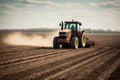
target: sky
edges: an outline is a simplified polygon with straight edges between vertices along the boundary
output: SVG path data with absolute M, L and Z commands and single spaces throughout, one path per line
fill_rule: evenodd
M 120 0 L 0 0 L 0 29 L 18 29 L 37 28 L 59 28 L 59 23 L 62 21 L 70 21 L 73 19 L 81 22 L 82 24 L 82 28 L 101 29 L 108 30 L 108 29 L 120 31 Z

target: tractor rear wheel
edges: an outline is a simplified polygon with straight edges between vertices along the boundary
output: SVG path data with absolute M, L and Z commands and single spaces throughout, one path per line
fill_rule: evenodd
M 79 38 L 79 47 L 85 47 L 86 45 L 86 36 L 84 32 L 83 32 L 81 36 Z
M 59 37 L 58 39 L 58 37 L 54 37 L 53 42 L 53 48 L 57 48 L 55 49 L 60 48 L 60 44 L 58 42 Z
M 77 49 L 79 45 L 79 41 L 77 37 L 73 37 L 71 40 L 71 46 L 73 49 Z

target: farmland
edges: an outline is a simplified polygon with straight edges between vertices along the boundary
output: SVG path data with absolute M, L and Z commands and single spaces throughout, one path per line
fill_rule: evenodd
M 120 35 L 88 35 L 88 37 L 92 38 L 95 42 L 95 47 L 88 48 L 70 49 L 53 49 L 52 46 L 47 47 L 43 46 L 38 46 L 18 45 L 9 45 L 2 42 L 2 38 L 3 38 L 9 34 L 11 33 L 9 32 L 1 32 L 0 35 L 0 80 L 107 80 L 119 65 L 120 63 Z M 39 34 L 41 37 L 41 35 L 44 36 L 48 34 Z M 43 41 L 42 41 L 43 43 L 45 42 Z

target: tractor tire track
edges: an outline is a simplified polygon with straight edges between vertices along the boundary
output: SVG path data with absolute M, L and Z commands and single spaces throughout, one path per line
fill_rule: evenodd
M 120 57 L 120 53 L 119 51 L 118 55 L 117 55 L 108 61 L 104 64 L 97 68 L 92 72 L 88 75 L 87 74 L 88 78 L 87 76 L 88 79 L 86 80 L 92 80 L 92 79 L 94 75 L 94 79 L 97 79 L 95 80 L 99 79 L 99 77 L 101 74 L 102 73 L 106 70 L 109 69 L 112 64 L 114 64 L 114 62 L 118 60 Z M 105 66 L 107 67 L 104 67 Z M 99 72 L 98 73 L 98 71 L 99 71 Z M 95 74 L 96 73 L 98 74 Z M 90 75 L 91 74 L 93 75 Z
M 72 64 L 66 65 L 55 70 L 56 71 L 52 70 L 54 71 L 48 73 L 43 76 L 43 75 L 36 78 L 34 79 L 36 80 L 40 80 L 38 79 L 45 80 L 52 80 L 60 78 L 58 77 L 60 76 L 70 72 L 70 71 L 75 69 L 79 67 L 85 65 L 90 63 L 88 62 L 91 62 L 97 59 L 98 58 L 99 58 L 105 55 L 111 51 L 109 50 L 110 51 L 106 51 L 101 54 L 101 52 L 95 55 L 89 56 L 91 57 L 87 57 L 87 58 L 82 60 L 81 62 L 81 60 L 79 61 L 73 62 Z M 114 50 L 114 49 L 113 48 L 113 50 Z
M 12 64 L 8 66 L 1 68 L 1 75 L 0 73 L 1 77 L 3 75 L 11 74 L 12 73 L 16 73 L 26 70 L 33 68 L 35 68 L 46 64 L 51 63 L 62 60 L 66 58 L 74 56 L 79 54 L 83 54 L 88 52 L 91 51 L 91 49 L 87 49 L 87 50 L 82 51 L 84 52 L 79 53 L 79 50 L 73 50 L 73 52 L 71 53 L 70 54 L 68 50 L 68 52 L 64 52 L 64 54 L 60 55 L 47 58 L 40 60 L 38 59 L 34 61 L 35 60 L 29 61 L 23 61 L 20 63 Z M 6 73 L 3 73 L 7 70 L 8 70 L 10 71 Z M 94 49 L 92 49 L 93 53 L 94 51 Z M 77 53 L 73 53 L 74 51 Z M 12 70 L 9 70 L 10 68 Z
M 8 76 L 10 76 L 9 78 L 11 77 L 12 79 L 15 79 L 13 77 L 11 77 L 12 75 L 15 77 L 15 75 L 16 75 L 16 77 L 18 77 L 18 75 L 22 74 L 19 78 L 22 77 L 28 74 L 29 71 L 29 75 L 31 71 L 33 72 L 33 71 L 36 71 L 36 70 L 39 71 L 39 70 L 36 69 L 41 69 L 41 67 L 38 68 L 35 68 L 35 70 L 33 69 L 30 71 L 29 69 L 28 71 L 22 73 L 18 73 L 18 74 L 12 74 L 4 77 L 4 78 L 8 78 Z M 65 60 L 63 60 L 59 62 L 53 63 L 53 64 L 51 63 L 51 64 L 55 66 L 55 65 L 58 65 L 59 66 L 62 63 L 64 62 L 65 63 L 66 62 L 66 63 L 71 60 L 70 59 L 72 60 L 74 60 L 76 57 L 80 58 L 81 56 L 78 57 L 78 55 L 77 56 L 75 56 L 75 58 L 72 57 L 71 58 L 65 61 Z M 96 53 L 99 53 L 99 54 L 106 51 L 109 51 L 111 48 L 110 49 L 105 49 L 99 52 L 98 50 L 97 52 L 94 52 L 94 54 Z M 47 64 L 46 66 L 49 66 L 50 64 Z M 59 65 L 57 63 L 60 63 Z M 50 69 L 47 67 L 47 69 Z M 91 55 L 90 53 L 89 55 Z M 45 66 L 43 66 L 45 68 Z M 64 61 L 62 62 L 62 61 Z M 50 67 L 52 67 L 50 66 Z M 47 75 L 45 74 L 45 75 Z M 94 55 L 95 56 L 95 55 Z M 87 58 L 86 58 L 87 59 Z M 67 62 L 66 61 L 67 61 Z M 61 62 L 61 63 L 60 63 Z M 43 70 L 43 69 L 42 69 Z M 49 71 L 49 70 L 48 70 Z M 23 76 L 22 75 L 23 75 Z
M 34 47 L 36 48 L 30 47 L 14 47 L 16 48 L 12 48 L 8 49 L 10 48 L 7 49 L 7 48 L 0 50 L 0 54 L 8 54 L 18 52 L 22 52 L 28 50 L 40 49 L 38 48 Z
M 19 52 L 8 54 L 1 54 L 0 56 L 2 56 L 0 59 L 0 61 L 5 61 L 17 58 L 29 56 L 35 55 L 43 53 L 52 52 L 57 51 L 58 50 L 48 49 L 30 49 L 32 50 L 27 50 L 23 52 Z M 7 56 L 7 57 L 6 58 L 6 56 Z
M 4 65 L 12 64 L 13 63 L 17 63 L 22 61 L 31 60 L 35 58 L 37 59 L 38 58 L 48 56 L 50 57 L 50 55 L 56 54 L 56 55 L 60 53 L 61 53 L 61 51 L 59 52 L 60 51 L 55 52 L 57 51 L 50 51 L 46 54 L 43 54 L 46 52 L 38 52 L 34 54 L 24 55 L 18 56 L 17 58 L 17 56 L 13 58 L 9 58 L 11 59 L 7 58 L 9 59 L 0 60 L 0 67 L 2 67 Z M 66 50 L 63 50 L 62 52 L 66 52 Z M 67 51 L 71 51 L 69 50 L 67 50 Z M 25 54 L 25 52 L 22 53 Z M 33 51 L 33 53 L 34 53 L 34 52 Z M 35 54 L 36 54 L 36 55 L 35 56 Z M 6 56 L 5 57 L 6 59 Z
M 90 62 L 81 66 L 80 66 L 77 68 L 73 70 L 72 70 L 68 73 L 66 73 L 60 76 L 53 79 L 51 80 L 57 80 L 55 79 L 60 80 L 65 80 L 63 79 L 68 80 L 74 80 L 72 79 L 77 80 L 96 80 L 93 75 L 93 74 L 90 73 L 93 72 L 96 74 L 98 73 L 96 72 L 94 72 L 94 70 L 104 64 L 111 59 L 113 59 L 113 57 L 117 57 L 119 53 L 119 49 L 113 49 L 113 51 L 106 54 L 101 57 L 97 58 L 97 59 Z M 92 75 L 91 79 L 89 76 L 88 78 L 88 75 Z M 115 54 L 111 53 L 114 52 L 115 52 Z
M 59 51 L 48 52 L 46 55 L 43 51 L 41 54 L 34 55 L 34 54 L 29 56 L 21 57 L 20 58 L 15 58 L 15 59 L 5 60 L 5 61 L 0 62 L 0 68 L 6 67 L 6 66 L 9 66 L 12 65 L 16 63 L 18 64 L 18 63 L 21 63 L 22 61 L 27 61 L 28 63 L 29 61 L 33 61 L 34 60 L 34 61 L 39 59 L 40 60 L 40 59 L 45 59 L 45 58 L 57 56 L 56 55 L 61 55 L 61 54 L 64 54 L 63 52 L 67 52 L 71 50 L 59 50 Z M 72 51 L 72 50 L 71 51 Z

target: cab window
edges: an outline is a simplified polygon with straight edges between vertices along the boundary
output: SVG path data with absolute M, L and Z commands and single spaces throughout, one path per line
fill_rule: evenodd
M 65 29 L 77 30 L 76 29 L 76 24 L 74 23 L 66 23 L 65 25 Z

